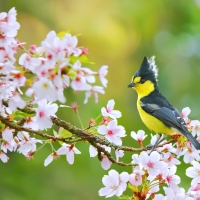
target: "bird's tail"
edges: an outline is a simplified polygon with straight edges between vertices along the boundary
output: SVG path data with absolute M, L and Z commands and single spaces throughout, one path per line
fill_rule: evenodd
M 193 145 L 197 150 L 200 150 L 200 144 L 192 135 L 188 130 L 184 130 L 182 129 L 180 130 L 179 130 Z

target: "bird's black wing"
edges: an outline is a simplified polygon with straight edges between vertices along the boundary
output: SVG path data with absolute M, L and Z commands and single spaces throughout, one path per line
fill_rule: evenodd
M 158 105 L 154 104 L 142 104 L 141 106 L 144 111 L 160 120 L 161 121 L 168 127 L 172 127 L 176 129 L 184 135 L 187 139 L 191 141 L 191 142 L 195 147 L 196 149 L 200 150 L 200 144 L 192 135 L 187 129 L 185 125 L 186 125 L 184 120 L 181 115 L 175 108 L 171 107 L 170 108 L 164 107 L 159 107 Z
M 141 106 L 144 111 L 155 117 L 161 121 L 168 127 L 172 127 L 177 129 L 182 128 L 183 125 L 185 125 L 185 121 L 183 119 L 175 109 L 173 110 L 169 109 L 171 108 L 163 107 L 156 107 L 156 105 L 154 104 L 146 104 Z

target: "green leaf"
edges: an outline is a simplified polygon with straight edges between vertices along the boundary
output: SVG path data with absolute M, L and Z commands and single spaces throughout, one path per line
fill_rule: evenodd
M 20 111 L 21 110 L 16 110 L 13 114 L 14 118 L 22 118 L 33 117 L 34 115 L 35 114 L 31 114 Z
M 72 136 L 72 133 L 65 129 L 63 129 L 59 132 L 59 136 L 63 138 L 68 138 Z
M 70 56 L 70 62 L 73 64 L 78 60 L 83 63 L 90 64 L 96 64 L 93 62 L 89 61 L 89 60 L 86 55 L 82 54 L 84 55 L 78 56 L 80 57 L 74 56 L 75 55 Z
M 57 36 L 61 39 L 67 34 L 70 34 L 70 30 L 66 31 L 62 31 L 58 33 L 57 32 Z
M 58 135 L 58 134 L 53 128 L 53 133 L 56 138 Z

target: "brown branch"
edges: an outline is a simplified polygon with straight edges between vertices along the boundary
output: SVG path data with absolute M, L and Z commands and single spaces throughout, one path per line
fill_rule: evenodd
M 20 123 L 16 124 L 17 123 L 12 122 L 0 115 L 0 121 L 6 125 L 7 126 L 15 130 L 15 132 L 19 131 L 23 131 L 35 134 L 42 137 L 49 139 L 53 141 L 60 141 L 68 143 L 72 143 L 80 141 L 88 141 L 93 147 L 97 148 L 98 154 L 99 159 L 101 160 L 101 152 L 108 157 L 109 160 L 113 163 L 123 166 L 135 166 L 135 164 L 129 163 L 125 163 L 116 161 L 109 152 L 105 150 L 106 149 L 99 145 L 105 145 L 112 148 L 125 151 L 136 152 L 146 151 L 148 149 L 146 148 L 134 148 L 126 146 L 118 146 L 99 136 L 97 136 L 85 130 L 83 130 L 74 126 L 67 122 L 52 116 L 50 117 L 52 121 L 54 124 L 67 130 L 77 137 L 76 139 L 62 138 L 43 133 L 44 132 L 34 130 L 21 126 L 20 127 Z M 176 139 L 173 139 L 163 144 L 158 146 L 159 147 L 164 146 L 162 145 L 167 144 L 172 142 Z M 150 149 L 152 148 L 147 148 Z

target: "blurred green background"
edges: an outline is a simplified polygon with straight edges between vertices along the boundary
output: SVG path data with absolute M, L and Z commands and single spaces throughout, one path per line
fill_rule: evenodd
M 40 44 L 50 30 L 60 31 L 71 30 L 72 35 L 79 35 L 79 46 L 87 46 L 90 50 L 89 59 L 96 64 L 85 66 L 95 70 L 105 63 L 109 66 L 107 94 L 99 96 L 99 103 L 95 104 L 92 96 L 87 105 L 83 105 L 84 94 L 75 94 L 71 91 L 67 91 L 67 105 L 76 100 L 80 106 L 79 113 L 86 127 L 90 117 L 96 118 L 99 114 L 101 107 L 105 106 L 110 99 L 115 99 L 116 104 L 115 108 L 121 111 L 123 115 L 118 124 L 125 126 L 128 136 L 123 141 L 124 145 L 139 147 L 130 137 L 129 134 L 132 130 L 136 131 L 142 129 L 150 133 L 140 120 L 136 107 L 136 93 L 132 90 L 127 88 L 132 76 L 140 65 L 145 55 L 149 57 L 156 55 L 156 63 L 159 68 L 159 86 L 161 91 L 180 112 L 184 107 L 189 106 L 193 112 L 189 115 L 193 119 L 200 119 L 200 111 L 199 107 L 200 93 L 199 81 L 200 73 L 200 4 L 200 0 L 180 1 L 170 0 L 166 1 L 154 0 L 149 1 L 143 0 L 76 0 L 72 1 L 68 0 L 30 0 L 26 1 L 18 0 L 0 0 L 0 12 L 6 11 L 15 6 L 18 12 L 17 19 L 21 26 L 18 36 L 21 42 L 27 42 L 27 48 L 32 44 Z M 34 160 L 27 161 L 22 155 L 9 153 L 10 161 L 6 164 L 0 163 L 1 176 L 0 181 L 0 200 L 7 200 L 76 200 L 85 199 L 92 200 L 105 199 L 98 196 L 98 191 L 103 185 L 101 180 L 106 171 L 102 169 L 97 158 L 89 159 L 88 144 L 78 143 L 77 147 L 83 154 L 75 156 L 75 164 L 71 166 L 67 163 L 64 156 L 54 161 L 45 168 L 43 164 L 45 159 L 51 152 L 51 148 L 47 146 L 34 156 Z M 78 121 L 75 115 L 71 110 L 64 108 L 58 112 L 58 116 L 78 126 Z M 178 166 L 178 173 L 182 179 L 181 187 L 189 188 L 189 182 L 185 175 L 185 166 Z M 120 172 L 125 170 L 131 173 L 131 168 L 117 167 L 113 163 L 112 167 Z M 128 162 L 132 161 L 130 152 L 122 161 Z

